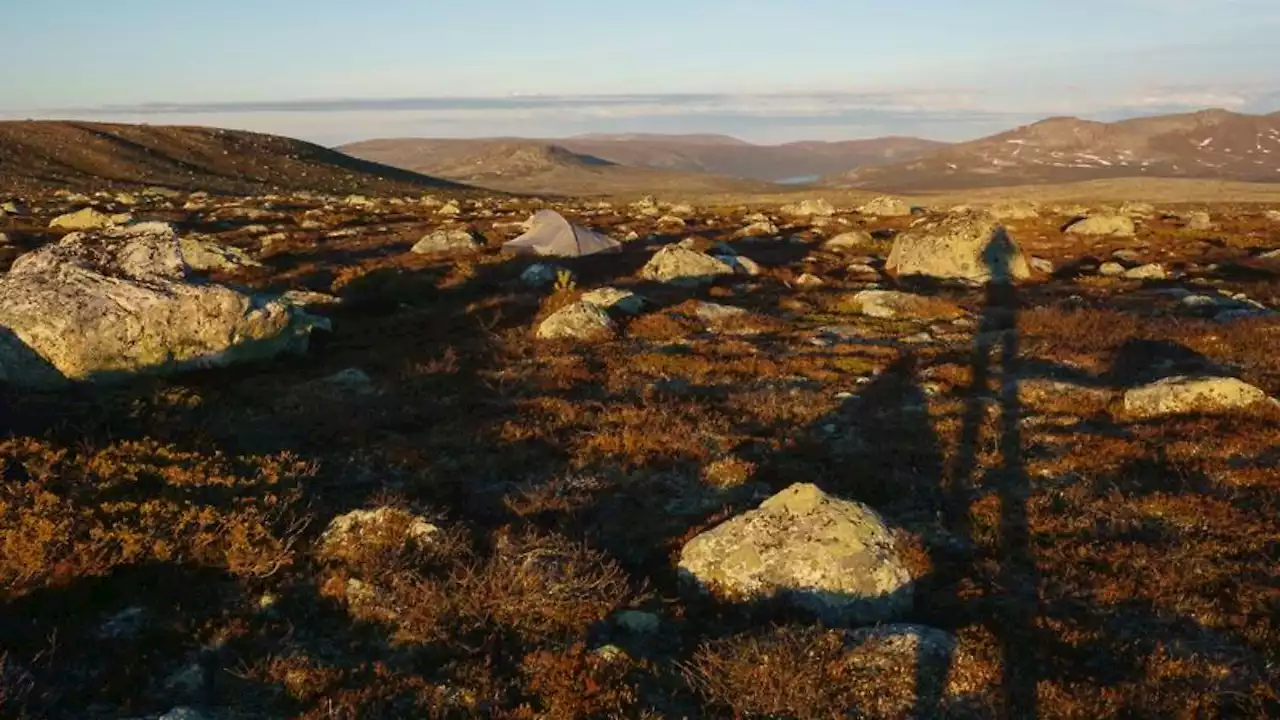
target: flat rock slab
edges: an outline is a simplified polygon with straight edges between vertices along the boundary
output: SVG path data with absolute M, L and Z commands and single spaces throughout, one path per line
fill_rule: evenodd
M 776 597 L 810 611 L 833 624 L 861 624 L 891 620 L 910 609 L 912 601 L 911 577 L 896 549 L 893 535 L 878 513 L 863 504 L 829 496 L 812 484 L 802 483 L 790 487 L 765 501 L 758 507 L 693 538 L 682 550 L 679 565 L 680 574 L 700 588 L 732 600 L 749 601 Z

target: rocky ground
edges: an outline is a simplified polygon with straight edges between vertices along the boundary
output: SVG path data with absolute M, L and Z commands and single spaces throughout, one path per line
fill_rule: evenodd
M 306 353 L 94 385 L 31 389 L 15 363 L 0 390 L 0 604 L 0 716 L 37 718 L 702 717 L 1261 717 L 1277 715 L 1280 443 L 1280 255 L 1280 214 L 1261 205 L 1067 207 L 1007 202 L 988 208 L 915 207 L 886 199 L 858 209 L 811 202 L 766 208 L 596 201 L 551 205 L 573 220 L 626 241 L 622 254 L 556 261 L 509 257 L 498 249 L 542 203 L 532 199 L 159 193 L 62 194 L 13 198 L 0 218 L 1 302 L 17 283 L 138 285 L 149 304 L 214 287 L 232 302 L 270 295 L 315 319 Z M 143 221 L 164 223 L 177 243 L 191 273 L 99 278 L 109 263 L 56 265 L 70 253 L 142 241 L 103 227 Z M 177 369 L 191 348 L 175 339 L 161 361 L 139 354 L 138 367 Z M 65 328 L 41 340 L 71 350 L 84 340 Z M 972 251 L 989 237 L 1001 239 L 1002 255 Z

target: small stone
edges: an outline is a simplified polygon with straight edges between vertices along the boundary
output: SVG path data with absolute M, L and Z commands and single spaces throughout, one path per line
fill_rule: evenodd
M 1160 280 L 1167 279 L 1168 275 L 1164 267 L 1158 264 L 1148 264 L 1130 269 L 1123 274 L 1126 279 L 1149 280 Z
M 538 263 L 529 266 L 521 273 L 520 280 L 524 285 L 533 288 L 542 288 L 552 284 L 556 281 L 560 268 L 553 265 L 542 263 Z
M 780 231 L 778 227 L 771 221 L 765 219 L 751 224 L 741 230 L 738 234 L 742 237 L 749 237 L 753 238 L 770 237 L 778 235 Z
M 1099 266 L 1098 271 L 1099 274 L 1106 277 L 1116 277 L 1124 275 L 1127 272 L 1125 267 L 1119 263 L 1115 262 L 1106 262 Z
M 815 275 L 808 273 L 803 273 L 794 281 L 797 288 L 807 289 L 816 288 L 825 285 L 825 281 Z
M 445 217 L 455 217 L 461 215 L 462 211 L 456 201 L 451 201 L 439 208 L 436 212 L 437 215 Z
M 762 270 L 761 266 L 749 257 L 738 255 L 713 255 L 719 260 L 732 267 L 736 274 L 747 276 L 757 276 L 761 274 Z
M 656 635 L 661 629 L 661 619 L 653 613 L 633 610 L 625 610 L 617 613 L 614 617 L 614 623 L 619 627 L 631 633 L 639 635 Z
M 808 217 L 812 216 L 827 217 L 834 215 L 836 211 L 834 207 L 827 200 L 819 198 L 820 199 L 807 199 L 795 204 L 785 206 L 780 210 L 784 214 L 796 217 Z
M 379 543 L 393 539 L 396 546 L 409 542 L 425 543 L 439 531 L 437 527 L 420 517 L 401 509 L 392 507 L 381 507 L 376 509 L 362 509 L 349 512 L 333 519 L 319 540 L 318 549 L 322 556 L 338 559 L 359 553 L 365 544 L 371 541 Z M 397 530 L 396 538 L 387 538 L 387 531 L 392 528 Z
M 1031 268 L 1036 271 L 1045 274 L 1053 274 L 1055 271 L 1054 263 L 1046 259 L 1036 257 L 1032 257 L 1029 261 Z

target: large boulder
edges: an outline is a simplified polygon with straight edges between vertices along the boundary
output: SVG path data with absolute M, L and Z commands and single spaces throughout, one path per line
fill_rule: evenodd
M 731 276 L 735 274 L 735 268 L 721 259 L 687 248 L 671 245 L 663 248 L 654 255 L 641 271 L 641 278 L 653 281 L 688 286 L 711 282 L 718 276 Z
M 1124 410 L 1127 415 L 1139 418 L 1150 418 L 1173 415 L 1195 413 L 1210 414 L 1228 412 L 1250 407 L 1269 399 L 1267 394 L 1260 389 L 1235 378 L 1225 377 L 1201 377 L 1175 376 L 1129 390 L 1124 395 Z
M 920 275 L 946 279 L 955 279 L 979 282 L 1022 280 L 1031 277 L 1031 272 L 1026 256 L 995 218 L 984 212 L 949 217 L 939 222 L 927 224 L 896 237 L 885 268 L 901 276 Z
M 19 258 L 0 280 L 0 375 L 15 386 L 52 387 L 70 380 L 106 382 L 141 373 L 166 374 L 188 369 L 212 367 L 306 351 L 311 330 L 327 322 L 277 298 L 251 295 L 225 286 L 193 281 L 172 227 L 162 223 L 148 223 L 90 234 L 76 233 Z
M 603 309 L 589 302 L 580 301 L 569 305 L 548 316 L 539 326 L 536 333 L 537 338 L 550 340 L 561 339 L 595 340 L 611 338 L 616 331 L 616 325 Z
M 875 511 L 859 503 L 831 497 L 812 484 L 795 484 L 753 509 L 693 538 L 682 550 L 678 566 L 682 576 L 701 589 L 736 600 L 778 598 L 808 610 L 834 624 L 863 624 L 890 620 L 909 610 L 912 600 L 911 577 L 897 551 L 891 531 Z
M 1066 230 L 1070 234 L 1094 236 L 1133 237 L 1136 233 L 1136 227 L 1131 215 L 1122 215 L 1097 214 L 1092 215 L 1070 225 Z
M 874 245 L 875 241 L 871 234 L 863 230 L 855 230 L 840 234 L 823 243 L 822 247 L 826 250 L 840 252 L 860 248 L 865 248 Z

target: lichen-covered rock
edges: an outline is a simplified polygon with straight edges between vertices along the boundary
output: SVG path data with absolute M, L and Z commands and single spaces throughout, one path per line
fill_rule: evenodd
M 375 509 L 363 509 L 352 511 L 334 518 L 321 536 L 317 548 L 319 555 L 324 559 L 343 561 L 386 550 L 395 550 L 411 543 L 421 546 L 431 540 L 432 536 L 439 532 L 439 528 L 420 517 L 400 508 L 380 507 Z
M 853 296 L 853 307 L 861 314 L 874 318 L 925 317 L 932 319 L 946 317 L 956 317 L 962 314 L 959 308 L 947 302 L 910 293 L 886 290 L 865 290 Z
M 912 214 L 912 206 L 907 202 L 901 199 L 888 196 L 880 196 L 858 208 L 859 214 L 881 217 L 904 217 Z
M 909 610 L 912 600 L 911 578 L 898 553 L 891 532 L 877 513 L 861 503 L 831 497 L 812 484 L 795 484 L 751 510 L 691 539 L 682 550 L 679 564 L 680 574 L 700 588 L 738 601 L 776 597 L 816 613 L 830 623 L 870 623 L 890 620 Z
M 567 339 L 590 340 L 606 339 L 613 336 L 617 329 L 616 325 L 603 309 L 589 302 L 580 301 L 567 306 L 552 314 L 540 323 L 536 334 L 539 339 Z
M 644 297 L 630 291 L 612 287 L 603 287 L 588 292 L 583 295 L 581 300 L 592 304 L 606 310 L 615 309 L 629 315 L 637 315 L 642 312 L 647 301 Z
M 1038 218 L 1040 215 L 1038 207 L 1034 203 L 1027 201 L 1008 201 L 991 206 L 990 212 L 997 220 L 1025 220 Z
M 1066 229 L 1069 234 L 1092 236 L 1134 237 L 1136 233 L 1136 226 L 1131 216 L 1123 215 L 1095 214 L 1074 223 Z
M 245 268 L 262 267 L 260 263 L 238 248 L 221 245 L 194 237 L 183 237 L 179 242 L 183 259 L 191 269 L 198 271 L 232 271 Z
M 833 205 L 825 199 L 807 199 L 797 203 L 784 206 L 780 211 L 784 214 L 796 217 L 828 217 L 834 215 L 836 211 Z
M 1176 376 L 1128 390 L 1124 396 L 1124 412 L 1132 417 L 1147 418 L 1193 413 L 1204 413 L 1209 414 L 1227 412 L 1249 407 L 1268 400 L 1267 394 L 1260 389 L 1235 378 L 1225 377 L 1200 377 Z
M 780 231 L 778 227 L 771 221 L 766 219 L 753 222 L 739 232 L 740 237 L 753 238 L 765 238 L 778 235 Z
M 483 246 L 483 242 L 468 229 L 451 229 L 447 230 L 439 230 L 423 237 L 412 247 L 411 252 L 418 254 L 424 254 L 466 252 L 474 251 Z
M 311 330 L 328 324 L 277 298 L 251 295 L 226 286 L 192 282 L 174 230 L 163 223 L 149 223 L 90 234 L 77 233 L 16 259 L 9 273 L 0 278 L 0 374 L 11 384 L 27 387 L 53 387 L 69 380 L 105 382 L 142 374 L 167 374 L 189 369 L 212 367 L 306 351 Z
M 939 222 L 924 225 L 896 237 L 885 268 L 902 276 L 918 275 L 975 282 L 1014 281 L 1030 278 L 1031 272 L 1025 255 L 995 218 L 984 212 L 949 217 Z
M 677 246 L 666 246 L 654 255 L 641 271 L 641 277 L 648 280 L 679 285 L 695 285 L 711 282 L 717 277 L 735 275 L 735 269 L 723 260 L 694 250 Z
M 83 208 L 81 210 L 56 217 L 49 224 L 50 229 L 60 229 L 74 231 L 92 230 L 106 228 L 117 224 L 117 220 L 127 220 L 127 216 L 113 216 L 102 212 L 94 208 Z

